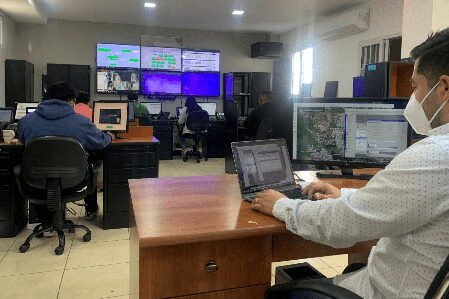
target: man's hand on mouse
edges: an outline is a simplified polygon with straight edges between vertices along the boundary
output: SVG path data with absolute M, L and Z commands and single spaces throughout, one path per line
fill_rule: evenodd
M 252 209 L 263 213 L 267 215 L 272 216 L 273 207 L 278 200 L 287 196 L 277 191 L 270 189 L 256 194 L 255 198 L 252 203 L 251 206 Z
M 305 187 L 302 192 L 303 195 L 308 195 L 308 199 L 310 200 L 314 199 L 318 200 L 330 198 L 337 198 L 341 196 L 341 190 L 336 187 L 330 184 L 322 182 L 318 181 L 320 182 L 314 182 Z

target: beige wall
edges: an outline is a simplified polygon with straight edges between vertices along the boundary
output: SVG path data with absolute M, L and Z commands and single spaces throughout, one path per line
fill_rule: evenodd
M 265 35 L 259 34 L 230 33 L 141 26 L 114 24 L 67 21 L 50 19 L 47 25 L 25 24 L 17 24 L 17 31 L 18 35 L 17 48 L 21 57 L 33 63 L 35 68 L 35 98 L 39 99 L 41 95 L 41 75 L 46 73 L 46 63 L 87 64 L 91 65 L 91 89 L 93 98 L 109 98 L 118 99 L 118 96 L 105 96 L 95 94 L 95 75 L 96 43 L 104 42 L 140 45 L 140 35 L 170 36 L 183 37 L 185 47 L 201 49 L 212 49 L 221 51 L 221 72 L 243 72 L 247 71 L 264 72 L 272 72 L 272 60 L 250 59 L 250 45 L 255 42 L 265 40 Z M 176 107 L 180 105 L 180 100 L 173 102 L 164 102 L 164 110 L 174 113 Z M 222 106 L 221 101 L 216 105 L 221 112 Z
M 0 11 L 0 16 L 3 16 L 3 44 L 0 48 L 0 107 L 5 107 L 5 59 L 16 59 L 16 25 L 8 16 L 4 14 Z
M 410 55 L 410 51 L 417 45 L 424 41 L 432 30 L 433 0 L 404 0 L 403 27 L 402 53 L 401 54 L 402 58 L 408 58 Z
M 314 46 L 314 78 L 312 92 L 312 96 L 317 97 L 324 96 L 325 81 L 339 81 L 338 94 L 339 97 L 352 97 L 352 83 L 353 77 L 359 75 L 359 52 L 360 42 L 392 35 L 401 34 L 402 24 L 403 0 L 393 0 L 385 1 L 373 0 L 370 2 L 359 7 L 362 8 L 370 7 L 370 27 L 366 31 L 333 41 L 327 41 L 319 39 L 315 35 L 315 28 L 318 23 L 310 24 L 281 35 L 281 40 L 284 44 L 285 50 L 284 54 L 290 56 L 296 51 L 310 45 Z

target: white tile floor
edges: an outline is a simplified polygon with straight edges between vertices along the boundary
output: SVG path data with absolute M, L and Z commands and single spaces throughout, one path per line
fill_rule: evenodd
M 0 238 L 0 298 L 18 298 L 22 299 L 35 298 L 44 299 L 61 298 L 117 298 L 121 299 L 129 298 L 129 229 L 102 230 L 101 226 L 102 218 L 101 212 L 95 223 L 86 222 L 83 218 L 83 212 L 81 208 L 73 206 L 76 212 L 75 216 L 69 214 L 68 218 L 78 223 L 86 224 L 92 230 L 92 240 L 88 243 L 82 242 L 83 231 L 77 231 L 74 235 L 66 233 L 66 245 L 64 254 L 60 256 L 54 255 L 53 251 L 57 244 L 57 236 L 34 239 L 28 252 L 24 254 L 19 253 L 18 248 L 29 234 L 29 230 L 22 231 L 16 238 Z M 176 159 L 168 161 L 160 161 L 160 177 L 218 174 L 224 174 L 224 159 L 210 159 L 206 162 L 197 163 L 193 161 L 184 162 Z M 327 257 L 306 260 L 326 276 L 332 277 L 342 272 L 347 263 L 347 255 Z M 275 266 L 304 262 L 301 260 L 278 263 L 273 263 L 273 282 Z M 102 194 L 99 193 L 100 212 L 102 209 Z

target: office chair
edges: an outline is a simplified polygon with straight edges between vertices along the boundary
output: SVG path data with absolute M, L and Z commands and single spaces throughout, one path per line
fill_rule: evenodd
M 86 155 L 82 145 L 75 139 L 68 137 L 45 136 L 36 138 L 26 145 L 22 159 L 22 164 L 15 167 L 14 171 L 20 194 L 31 203 L 39 205 L 46 205 L 48 211 L 52 213 L 53 221 L 50 225 L 44 223 L 36 226 L 33 232 L 19 248 L 20 253 L 26 252 L 30 247 L 30 242 L 34 237 L 41 238 L 44 232 L 54 231 L 58 233 L 59 246 L 54 251 L 57 256 L 63 254 L 65 245 L 65 237 L 63 229 L 68 229 L 70 233 L 74 233 L 76 228 L 84 229 L 86 233 L 83 237 L 83 242 L 89 242 L 91 238 L 91 232 L 85 225 L 77 225 L 69 220 L 65 220 L 66 203 L 82 200 L 91 192 L 96 192 L 96 177 L 93 172 L 89 182 L 85 180 L 87 166 Z
M 196 111 L 189 113 L 187 118 L 186 125 L 187 129 L 196 133 L 192 134 L 184 134 L 185 138 L 193 139 L 194 142 L 193 149 L 187 152 L 183 157 L 183 161 L 186 162 L 188 161 L 189 157 L 195 157 L 197 163 L 201 163 L 200 162 L 201 157 L 204 157 L 206 162 L 208 160 L 207 153 L 207 131 L 209 124 L 209 116 L 207 112 L 203 110 L 199 111 Z M 202 141 L 203 153 L 198 151 L 198 145 L 200 141 Z
M 255 136 L 255 140 L 261 140 L 272 139 L 273 137 L 273 123 L 271 118 L 266 118 L 262 120 L 257 128 L 256 134 Z

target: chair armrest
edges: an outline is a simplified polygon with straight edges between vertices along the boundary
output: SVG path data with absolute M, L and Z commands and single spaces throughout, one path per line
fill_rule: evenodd
M 302 282 L 297 282 L 275 285 L 269 288 L 265 293 L 265 299 L 275 299 L 282 298 L 281 295 L 283 294 L 287 294 L 293 291 L 309 291 L 328 296 L 332 298 L 339 299 L 363 299 L 363 298 L 348 290 L 335 285 L 321 282 L 305 281 L 300 281 Z

